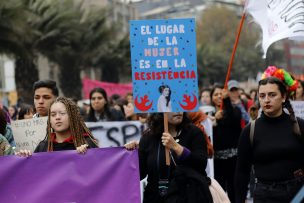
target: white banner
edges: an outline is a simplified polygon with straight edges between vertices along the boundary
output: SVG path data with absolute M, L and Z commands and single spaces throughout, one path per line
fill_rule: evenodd
M 139 140 L 142 132 L 146 128 L 141 122 L 137 121 L 120 121 L 118 122 L 92 122 L 86 123 L 95 138 L 98 139 L 99 147 L 112 147 L 123 146 L 124 144 L 133 140 Z M 46 135 L 47 117 L 43 117 L 41 118 L 37 118 L 15 121 L 12 122 L 12 126 L 13 134 L 16 144 L 16 151 L 19 151 L 21 149 L 25 149 L 29 150 L 33 152 L 36 147 L 40 141 L 44 139 Z
M 263 43 L 264 57 L 266 57 L 267 50 L 271 44 L 277 41 L 285 38 L 289 38 L 295 40 L 304 40 L 304 3 L 302 0 L 247 0 L 246 11 L 250 13 L 254 18 L 257 23 L 261 26 L 263 33 Z
M 129 142 L 133 140 L 139 140 L 141 135 L 141 134 L 145 128 L 145 127 L 141 122 L 137 121 L 118 121 L 116 122 L 94 122 L 86 123 L 88 128 L 89 128 L 96 139 L 98 139 L 99 143 L 99 147 L 112 147 L 123 146 L 124 144 Z
M 291 101 L 292 106 L 296 116 L 301 118 L 304 119 L 304 101 Z

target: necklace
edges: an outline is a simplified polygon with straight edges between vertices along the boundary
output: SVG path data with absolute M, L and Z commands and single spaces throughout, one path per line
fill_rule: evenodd
M 177 143 L 180 141 L 179 138 L 178 138 L 181 133 L 181 130 L 179 130 L 176 134 L 176 135 L 177 136 L 173 137 Z

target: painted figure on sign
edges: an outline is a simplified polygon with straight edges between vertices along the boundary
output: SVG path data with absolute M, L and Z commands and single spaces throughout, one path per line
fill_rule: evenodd
M 160 97 L 159 97 L 157 106 L 158 112 L 171 112 L 172 110 L 170 98 L 171 96 L 171 91 L 169 86 L 167 85 L 161 85 L 159 88 L 159 92 L 161 93 Z

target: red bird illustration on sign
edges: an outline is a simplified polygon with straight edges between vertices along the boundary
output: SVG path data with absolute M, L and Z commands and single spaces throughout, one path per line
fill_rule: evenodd
M 187 103 L 185 104 L 187 105 L 184 105 L 179 102 L 180 106 L 185 110 L 189 110 L 187 111 L 193 110 L 196 106 L 198 102 L 197 98 L 192 92 L 193 97 L 193 101 L 191 101 L 191 95 L 188 95 L 184 94 L 183 97 L 183 102 Z
M 140 102 L 138 102 L 138 97 L 137 95 L 134 102 L 137 109 L 141 111 L 145 111 L 149 110 L 152 106 L 153 105 L 153 101 L 151 101 L 151 103 L 147 95 L 142 96 L 144 97 L 140 97 Z M 148 103 L 149 101 L 150 103 L 149 105 Z

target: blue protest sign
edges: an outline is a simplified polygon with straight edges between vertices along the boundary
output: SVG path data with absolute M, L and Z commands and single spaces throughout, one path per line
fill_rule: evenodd
M 195 19 L 191 18 L 187 19 L 153 20 L 138 20 L 130 21 L 130 36 L 131 50 L 132 72 L 133 92 L 135 111 L 136 113 L 147 112 L 173 112 L 198 111 L 198 94 L 196 46 Z

